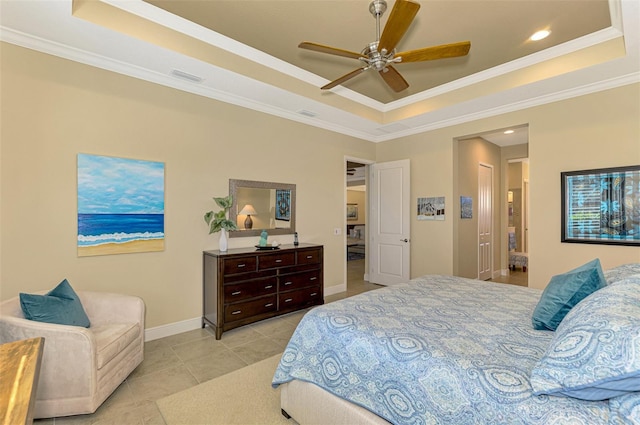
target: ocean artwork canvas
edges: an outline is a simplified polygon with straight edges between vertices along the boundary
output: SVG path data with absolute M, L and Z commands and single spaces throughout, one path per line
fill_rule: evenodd
M 79 257 L 128 253 L 164 251 L 164 163 L 149 161 L 84 154 L 78 154 L 77 162 L 78 208 L 77 220 L 78 224 L 77 249 Z

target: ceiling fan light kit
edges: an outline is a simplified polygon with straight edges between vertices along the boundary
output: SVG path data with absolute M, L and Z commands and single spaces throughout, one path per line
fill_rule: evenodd
M 463 56 L 468 54 L 470 47 L 469 41 L 455 43 L 429 47 L 397 53 L 395 48 L 405 34 L 421 6 L 417 2 L 410 0 L 396 0 L 384 29 L 380 35 L 380 19 L 388 7 L 385 0 L 373 0 L 369 6 L 369 11 L 376 20 L 376 41 L 370 43 L 359 53 L 311 42 L 301 42 L 298 47 L 305 49 L 359 60 L 365 65 L 325 85 L 320 89 L 327 90 L 341 84 L 370 69 L 376 70 L 391 89 L 397 92 L 405 90 L 409 85 L 396 69 L 391 65 L 397 63 L 418 62 Z

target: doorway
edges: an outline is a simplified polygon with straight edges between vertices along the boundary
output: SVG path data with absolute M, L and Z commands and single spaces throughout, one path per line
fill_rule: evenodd
M 367 252 L 366 236 L 367 214 L 368 205 L 367 200 L 367 178 L 368 166 L 363 162 L 347 159 L 345 162 L 346 190 L 346 228 L 344 228 L 346 245 L 346 276 L 347 296 L 351 296 L 361 292 L 368 284 L 366 276 Z

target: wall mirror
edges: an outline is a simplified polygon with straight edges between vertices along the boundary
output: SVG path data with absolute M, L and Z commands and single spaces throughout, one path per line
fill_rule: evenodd
M 236 222 L 238 230 L 229 232 L 229 237 L 259 236 L 263 229 L 270 235 L 294 234 L 295 230 L 296 192 L 296 184 L 291 184 L 229 179 L 229 192 L 233 197 L 233 204 L 229 212 L 229 219 Z

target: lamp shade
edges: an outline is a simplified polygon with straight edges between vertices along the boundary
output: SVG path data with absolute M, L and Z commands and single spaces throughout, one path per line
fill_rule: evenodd
M 257 213 L 252 205 L 248 204 L 246 204 L 238 214 L 241 215 L 247 215 L 247 216 L 244 223 L 245 229 L 252 229 L 253 222 L 251 218 L 251 215 L 256 215 Z
M 251 204 L 246 204 L 239 213 L 241 215 L 256 215 L 257 213 L 254 208 Z

